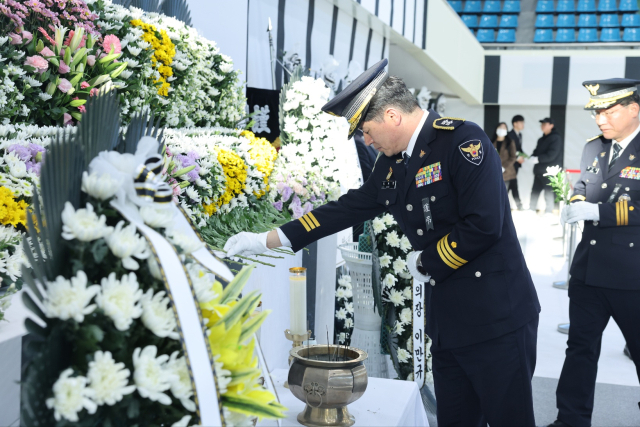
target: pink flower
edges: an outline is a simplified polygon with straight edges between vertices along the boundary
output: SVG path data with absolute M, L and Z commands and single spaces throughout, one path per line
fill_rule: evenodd
M 90 66 L 94 66 L 96 60 L 95 55 L 88 55 L 87 58 L 87 64 Z
M 90 93 L 90 97 L 92 97 L 98 94 L 99 93 L 99 89 L 98 88 L 94 88 L 92 89 L 91 89 Z
M 114 53 L 122 53 L 120 41 L 117 36 L 111 34 L 104 37 L 104 40 L 102 44 L 103 49 L 108 53 L 110 52 L 112 48 L 114 49 Z
M 85 89 L 91 86 L 85 81 L 83 81 L 82 83 L 81 81 L 80 87 L 81 89 Z
M 63 119 L 63 123 L 65 126 L 74 124 L 73 123 L 71 114 L 65 113 L 64 113 Z
M 38 31 L 42 34 L 43 34 L 52 45 L 55 45 L 56 43 L 54 39 L 49 36 L 44 28 L 40 27 L 39 26 Z
M 59 73 L 61 74 L 65 74 L 69 72 L 70 71 L 70 67 L 62 60 L 60 60 L 60 64 L 58 70 Z
M 71 30 L 68 35 L 67 39 L 65 40 L 63 44 L 67 46 L 69 46 L 73 37 L 75 33 L 75 31 L 73 30 Z M 80 43 L 79 48 L 85 47 L 86 43 L 86 35 L 83 35 Z
M 31 32 L 27 31 L 22 31 L 20 35 L 21 35 L 24 41 L 29 42 L 32 40 L 33 36 Z
M 41 55 L 45 57 L 51 57 L 55 56 L 54 52 L 49 49 L 48 47 L 44 47 L 40 52 L 40 56 Z
M 78 107 L 79 112 L 83 114 L 86 113 L 86 107 L 83 105 L 79 106 Z
M 60 82 L 57 87 L 59 88 L 61 92 L 66 93 L 72 88 L 72 84 L 66 79 L 62 78 L 60 81 Z
M 22 43 L 22 39 L 20 36 L 20 35 L 13 33 L 9 33 L 8 35 L 10 38 L 11 39 L 10 44 L 13 45 L 17 45 Z
M 34 55 L 34 56 L 27 57 L 25 61 L 25 65 L 30 66 L 35 68 L 37 72 L 41 73 L 45 72 L 48 68 L 48 64 L 47 60 L 42 57 L 38 55 Z

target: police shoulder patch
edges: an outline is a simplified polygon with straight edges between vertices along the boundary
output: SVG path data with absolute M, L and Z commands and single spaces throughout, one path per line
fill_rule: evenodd
M 448 117 L 442 117 L 437 119 L 433 123 L 433 127 L 437 129 L 448 130 L 454 130 L 465 122 L 465 119 Z
M 587 139 L 587 142 L 590 142 L 594 140 L 598 139 L 604 135 L 602 134 L 600 134 L 591 138 Z
M 475 139 L 464 142 L 459 145 L 459 150 L 462 155 L 466 160 L 475 165 L 480 165 L 483 159 L 484 155 L 484 151 L 480 140 Z

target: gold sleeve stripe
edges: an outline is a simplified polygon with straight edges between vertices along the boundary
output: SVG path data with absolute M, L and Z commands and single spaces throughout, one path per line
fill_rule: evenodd
M 456 255 L 450 247 L 448 240 L 448 235 L 450 234 L 447 234 L 444 238 L 444 248 L 446 249 L 450 256 L 452 258 L 461 264 L 461 265 L 467 263 L 467 261 Z
M 311 231 L 311 229 L 305 220 L 304 216 L 302 217 L 300 217 L 299 220 L 302 224 L 308 233 L 309 232 Z
M 577 200 L 585 201 L 586 199 L 586 197 L 582 195 L 574 195 L 570 200 L 570 202 Z
M 623 202 L 623 211 L 624 215 L 623 220 L 624 218 L 624 224 L 622 225 L 628 226 L 629 222 L 628 217 L 628 202 L 629 201 L 625 200 Z
M 306 213 L 307 219 L 308 222 L 310 218 L 313 223 L 314 223 L 316 227 L 319 227 L 320 225 L 316 218 L 315 217 L 310 211 L 307 215 Z
M 617 202 L 619 203 L 616 203 L 616 225 L 619 226 L 621 225 L 620 220 L 620 208 L 621 202 Z
M 443 240 L 439 240 L 437 246 L 437 250 L 442 260 L 446 265 L 455 270 L 459 268 L 459 266 L 452 263 L 443 252 L 442 248 L 443 242 Z
M 443 253 L 448 260 L 450 262 L 455 265 L 456 265 L 456 268 L 462 266 L 463 264 L 452 257 L 450 253 L 447 249 L 447 248 L 446 244 L 444 240 L 442 240 L 441 246 Z

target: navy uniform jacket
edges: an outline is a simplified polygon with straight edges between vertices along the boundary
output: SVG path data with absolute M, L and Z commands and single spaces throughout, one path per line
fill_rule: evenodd
M 441 118 L 431 109 L 416 143 L 406 171 L 400 154 L 390 157 L 380 155 L 369 180 L 359 190 L 351 190 L 338 200 L 315 209 L 301 218 L 281 227 L 296 252 L 311 242 L 388 211 L 393 215 L 415 250 L 422 250 L 422 265 L 435 282 L 435 286 L 426 286 L 426 330 L 436 348 L 451 349 L 485 341 L 506 334 L 533 320 L 540 311 L 536 293 L 518 241 L 502 176 L 500 159 L 487 136 L 476 124 L 455 119 Z M 421 168 L 440 169 L 440 176 L 432 175 L 434 182 L 418 187 L 415 178 Z M 424 200 L 428 201 L 433 220 L 433 229 L 428 229 L 423 209 Z M 391 171 L 390 181 L 397 181 L 394 189 L 383 189 L 383 183 Z
M 608 169 L 611 147 L 611 141 L 600 135 L 586 144 L 581 161 L 581 174 L 579 180 L 575 185 L 571 202 L 582 201 L 599 204 L 600 221 L 585 221 L 582 239 L 576 249 L 570 272 L 571 277 L 579 280 L 588 285 L 606 288 L 630 290 L 640 290 L 640 206 L 640 135 L 636 136 L 622 153 L 610 171 Z M 625 194 L 631 201 L 625 201 Z

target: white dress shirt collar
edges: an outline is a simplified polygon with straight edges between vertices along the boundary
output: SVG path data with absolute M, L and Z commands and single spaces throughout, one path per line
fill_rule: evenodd
M 423 115 L 410 140 L 406 150 L 402 151 L 402 157 L 404 158 L 405 153 L 410 153 L 409 156 L 413 155 L 413 151 L 419 135 L 421 131 L 428 116 L 429 112 L 423 109 Z
M 640 132 L 640 125 L 639 125 L 634 132 L 622 140 L 620 141 L 613 140 L 612 142 L 616 142 L 620 145 L 622 149 L 621 152 L 625 150 L 626 148 L 630 143 Z M 613 150 L 613 143 L 611 149 Z M 613 154 L 613 151 L 610 153 Z

